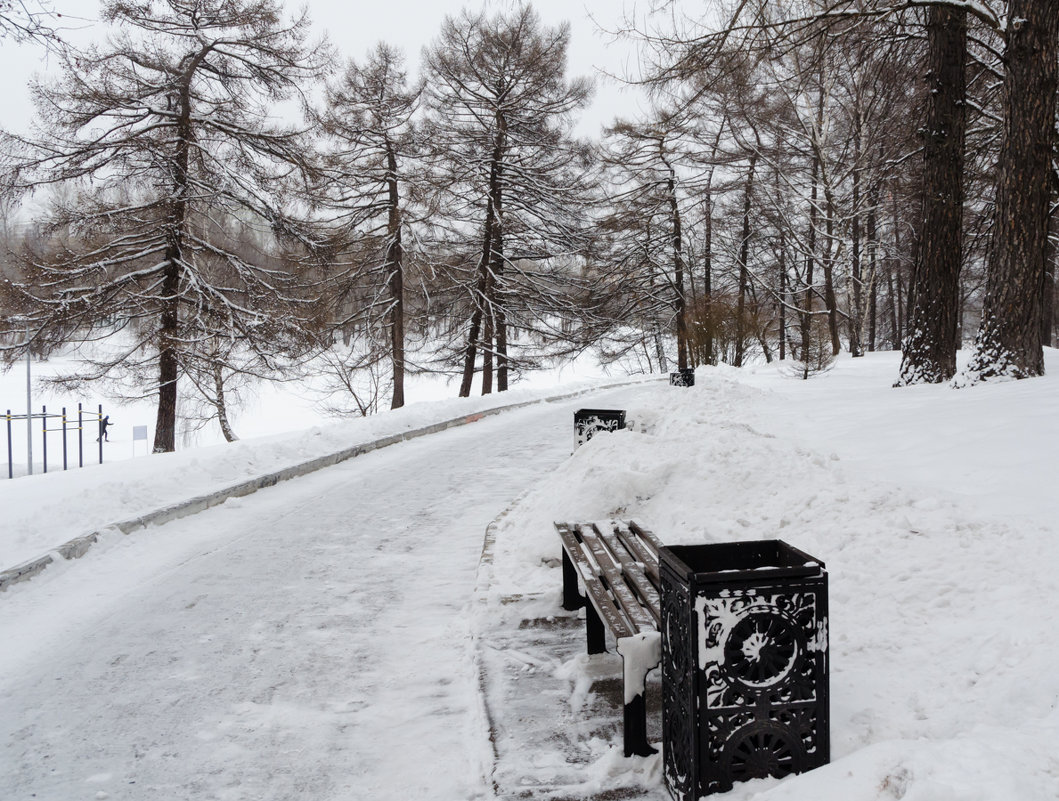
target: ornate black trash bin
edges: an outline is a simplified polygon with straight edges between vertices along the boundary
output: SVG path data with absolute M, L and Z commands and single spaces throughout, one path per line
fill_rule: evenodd
M 695 385 L 695 372 L 694 368 L 679 369 L 675 372 L 670 373 L 670 386 L 691 387 Z
M 626 428 L 626 410 L 606 409 L 580 409 L 574 413 L 575 448 L 587 442 L 597 431 L 614 431 Z
M 802 772 L 829 762 L 828 620 L 827 579 L 824 563 L 776 539 L 754 542 L 664 547 L 660 550 L 664 775 L 668 790 L 679 801 L 691 801 L 703 795 L 730 790 L 736 781 Z

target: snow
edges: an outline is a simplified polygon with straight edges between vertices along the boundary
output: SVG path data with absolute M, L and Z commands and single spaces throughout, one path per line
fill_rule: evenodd
M 636 697 L 645 694 L 646 680 L 648 673 L 659 665 L 661 657 L 661 632 L 646 632 L 619 639 L 614 649 L 623 657 L 623 704 L 631 704 Z
M 571 394 L 597 386 L 601 373 L 575 365 L 557 369 L 502 394 L 455 400 L 456 389 L 420 379 L 408 388 L 409 398 L 430 398 L 381 415 L 335 423 L 313 407 L 313 387 L 298 387 L 299 393 L 262 385 L 249 409 L 234 417 L 235 428 L 247 438 L 226 444 L 217 429 L 191 432 L 177 453 L 148 456 L 148 446 L 133 439 L 134 426 L 151 424 L 148 442 L 153 441 L 153 406 L 149 401 L 118 406 L 97 394 L 73 399 L 56 394 L 41 379 L 67 369 L 69 358 L 55 358 L 34 366 L 33 408 L 36 415 L 45 405 L 51 413 L 65 407 L 69 415 L 80 401 L 86 410 L 100 407 L 115 421 L 104 447 L 104 463 L 99 465 L 96 422 L 86 422 L 84 468 L 77 468 L 77 433 L 68 432 L 70 470 L 63 471 L 61 434 L 48 435 L 49 473 L 43 474 L 40 422 L 34 420 L 34 476 L 26 476 L 25 419 L 12 421 L 11 434 L 15 481 L 7 480 L 6 463 L 0 471 L 0 505 L 5 511 L 0 540 L 0 571 L 40 556 L 72 539 L 158 508 L 365 443 L 502 406 L 536 401 L 560 393 Z M 0 376 L 0 398 L 7 398 L 12 414 L 25 414 L 25 371 L 20 366 Z M 561 388 L 546 380 L 564 378 Z M 609 382 L 629 379 L 618 375 Z
M 725 798 L 821 801 L 1059 799 L 1059 614 L 1059 496 L 1054 492 L 1059 423 L 1059 352 L 1048 350 L 1045 378 L 954 389 L 944 386 L 890 387 L 899 369 L 899 353 L 840 359 L 829 373 L 801 382 L 776 365 L 699 369 L 691 389 L 655 382 L 529 406 L 383 449 L 174 522 L 125 536 L 110 529 L 82 559 L 63 561 L 0 595 L 0 776 L 5 798 L 428 799 L 620 797 L 665 800 L 660 757 L 622 757 L 620 656 L 584 654 L 584 623 L 558 605 L 562 579 L 553 520 L 638 519 L 668 544 L 781 539 L 826 563 L 830 582 L 831 764 L 803 775 L 738 784 Z M 478 399 L 430 402 L 344 424 L 315 421 L 309 429 L 1 483 L 0 568 L 144 509 L 369 439 L 475 413 L 486 405 L 558 395 L 576 383 Z M 626 409 L 628 429 L 601 433 L 571 454 L 572 411 L 588 406 Z M 658 692 L 656 670 L 646 692 Z

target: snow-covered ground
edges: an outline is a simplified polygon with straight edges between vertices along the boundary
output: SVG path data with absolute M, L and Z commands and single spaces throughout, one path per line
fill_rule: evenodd
M 775 367 L 701 369 L 691 390 L 654 383 L 525 408 L 385 449 L 159 528 L 106 538 L 81 559 L 62 563 L 0 595 L 0 796 L 15 798 L 455 799 L 501 797 L 664 799 L 658 757 L 624 759 L 610 723 L 621 710 L 604 702 L 613 658 L 581 655 L 582 631 L 558 608 L 559 572 L 552 520 L 634 517 L 671 544 L 779 537 L 825 561 L 830 574 L 832 764 L 804 775 L 742 784 L 725 797 L 817 801 L 1059 799 L 1059 509 L 1053 464 L 1059 437 L 1059 353 L 1047 351 L 1049 377 L 955 391 L 942 386 L 892 389 L 897 353 L 840 360 L 832 372 L 802 383 Z M 28 553 L 79 533 L 82 513 L 102 521 L 287 460 L 476 410 L 483 400 L 433 402 L 371 419 L 53 475 L 0 482 L 0 553 Z M 572 454 L 571 412 L 582 405 L 626 408 L 631 425 L 626 431 L 598 436 Z M 555 715 L 565 731 L 551 742 L 518 715 Z M 485 525 L 506 510 L 495 528 L 490 567 L 475 575 Z M 552 619 L 559 628 L 543 631 L 532 624 Z
M 69 357 L 33 364 L 32 407 L 36 415 L 45 407 L 50 415 L 65 408 L 71 423 L 67 434 L 69 470 L 63 471 L 61 422 L 50 419 L 48 474 L 43 474 L 41 420 L 32 421 L 34 474 L 27 476 L 26 419 L 12 421 L 10 428 L 12 471 L 17 480 L 8 480 L 7 450 L 0 471 L 0 509 L 4 509 L 0 537 L 0 572 L 40 556 L 71 539 L 167 505 L 360 444 L 492 408 L 582 391 L 606 382 L 637 380 L 620 373 L 609 376 L 586 359 L 528 376 L 507 393 L 457 400 L 455 386 L 439 377 L 417 376 L 409 380 L 408 405 L 399 410 L 337 423 L 319 410 L 320 387 L 309 384 L 260 384 L 244 407 L 233 411 L 232 423 L 243 439 L 226 444 L 215 422 L 185 437 L 176 453 L 149 456 L 155 410 L 150 400 L 120 405 L 102 395 L 73 396 L 56 391 L 45 379 L 69 367 Z M 78 402 L 87 410 L 103 409 L 113 422 L 103 447 L 103 464 L 98 464 L 97 421 L 88 421 L 81 437 L 84 467 L 78 468 L 78 434 L 73 430 Z M 0 376 L 0 397 L 13 414 L 25 414 L 26 372 L 21 364 Z M 147 426 L 149 437 L 146 442 L 132 439 L 134 426 Z M 8 436 L 6 426 L 0 433 L 6 450 Z

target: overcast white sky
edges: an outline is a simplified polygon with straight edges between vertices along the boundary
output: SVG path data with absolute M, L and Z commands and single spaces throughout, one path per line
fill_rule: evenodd
M 310 16 L 319 32 L 326 34 L 343 56 L 360 58 L 380 39 L 401 47 L 407 55 L 410 75 L 415 73 L 421 48 L 435 38 L 444 15 L 456 14 L 464 7 L 498 10 L 510 7 L 514 0 L 384 0 L 380 3 L 351 0 L 307 0 Z M 620 75 L 636 69 L 635 47 L 624 41 L 616 42 L 599 28 L 613 30 L 621 26 L 625 13 L 645 10 L 648 0 L 535 0 L 531 3 L 546 24 L 553 25 L 569 20 L 572 32 L 569 59 L 570 75 L 596 75 L 597 68 Z M 0 66 L 5 84 L 0 124 L 9 129 L 24 129 L 33 112 L 25 85 L 33 73 L 48 70 L 45 52 L 37 45 L 16 45 L 6 40 L 0 44 Z M 600 126 L 611 122 L 615 116 L 634 117 L 638 103 L 638 92 L 607 85 L 599 78 L 593 107 L 586 112 L 579 130 L 582 135 L 596 135 Z M 103 27 L 94 25 L 99 6 L 96 0 L 52 0 L 55 9 L 67 15 L 83 19 L 82 30 L 68 35 L 77 41 L 102 40 Z M 291 11 L 303 5 L 302 0 L 288 0 L 285 4 Z

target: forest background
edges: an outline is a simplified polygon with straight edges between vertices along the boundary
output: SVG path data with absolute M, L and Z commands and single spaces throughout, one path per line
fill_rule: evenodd
M 808 379 L 842 351 L 903 350 L 896 385 L 1026 378 L 1044 373 L 1043 350 L 1055 337 L 1054 271 L 1059 252 L 1055 118 L 1059 0 L 988 2 L 887 0 L 630 4 L 606 20 L 618 58 L 602 67 L 635 85 L 599 132 L 585 129 L 596 76 L 570 69 L 580 45 L 565 22 L 542 19 L 530 4 L 510 1 L 417 18 L 433 26 L 416 61 L 385 42 L 345 59 L 341 29 L 330 28 L 331 43 L 317 37 L 306 13 L 272 0 L 105 0 L 94 18 L 58 16 L 60 3 L 0 2 L 1 47 L 47 53 L 48 72 L 30 85 L 37 123 L 7 128 L 0 141 L 4 251 L 0 346 L 8 363 L 91 342 L 63 385 L 109 380 L 129 398 L 157 397 L 154 451 L 174 450 L 181 396 L 204 402 L 230 439 L 229 403 L 250 382 L 327 374 L 336 412 L 364 414 L 405 404 L 405 376 L 432 371 L 457 377 L 460 393 L 504 391 L 524 372 L 586 351 L 644 372 L 780 359 Z M 955 352 L 967 342 L 974 353 L 958 375 Z

